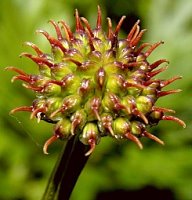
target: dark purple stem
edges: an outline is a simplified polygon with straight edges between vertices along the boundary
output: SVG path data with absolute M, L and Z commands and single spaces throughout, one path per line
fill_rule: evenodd
M 89 157 L 90 156 L 84 156 L 87 151 L 88 147 L 82 144 L 79 140 L 78 136 L 74 137 L 69 140 L 64 148 L 52 173 L 46 189 L 42 200 L 55 200 L 53 199 L 62 200 L 67 200 L 69 199 L 72 192 L 80 174 L 84 167 Z

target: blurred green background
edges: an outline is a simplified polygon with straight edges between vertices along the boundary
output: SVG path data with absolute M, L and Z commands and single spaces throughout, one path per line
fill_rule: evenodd
M 105 25 L 107 16 L 111 17 L 115 25 L 123 14 L 127 16 L 121 34 L 125 35 L 136 20 L 141 18 L 141 27 L 148 29 L 142 41 L 154 43 L 160 40 L 166 41 L 164 45 L 160 46 L 150 57 L 151 62 L 163 58 L 170 60 L 169 69 L 160 76 L 166 78 L 181 74 L 183 78 L 165 89 L 181 88 L 183 92 L 165 97 L 159 100 L 158 105 L 171 108 L 176 110 L 176 116 L 185 121 L 187 125 L 186 130 L 172 122 L 164 121 L 150 131 L 166 142 L 164 147 L 143 138 L 144 150 L 140 151 L 131 141 L 118 143 L 109 138 L 103 138 L 101 142 L 97 147 L 80 177 L 71 198 L 72 200 L 125 199 L 136 199 L 141 192 L 143 198 L 147 194 L 149 199 L 156 199 L 165 194 L 161 199 L 192 200 L 192 106 L 192 78 L 191 74 L 192 66 L 192 0 L 177 0 L 173 1 L 161 0 L 124 0 L 98 1 L 86 0 L 82 1 L 76 0 L 59 0 L 55 1 L 37 0 L 0 0 L 0 7 L 0 108 L 0 200 L 36 200 L 41 198 L 50 174 L 63 143 L 59 141 L 50 147 L 48 156 L 42 153 L 42 146 L 44 142 L 52 133 L 52 126 L 44 122 L 37 124 L 36 120 L 29 120 L 29 113 L 18 113 L 13 116 L 8 114 L 10 110 L 20 105 L 30 105 L 35 95 L 21 87 L 21 81 L 16 81 L 13 85 L 10 81 L 14 73 L 3 70 L 7 66 L 15 66 L 24 70 L 29 73 L 37 73 L 37 67 L 29 60 L 18 57 L 21 52 L 32 52 L 30 48 L 22 45 L 26 41 L 31 41 L 37 44 L 45 51 L 49 52 L 49 46 L 44 37 L 35 34 L 36 29 L 44 29 L 51 32 L 52 27 L 46 22 L 50 19 L 59 20 L 63 19 L 74 28 L 74 9 L 78 8 L 80 15 L 88 18 L 92 26 L 94 26 L 97 12 L 97 4 L 101 5 Z M 123 193 L 127 198 L 120 197 Z

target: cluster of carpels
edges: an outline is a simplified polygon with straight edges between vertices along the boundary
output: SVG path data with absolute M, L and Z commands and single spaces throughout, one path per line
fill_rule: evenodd
M 43 120 L 54 124 L 54 134 L 45 143 L 43 151 L 47 154 L 47 147 L 57 139 L 69 139 L 74 135 L 78 135 L 81 142 L 86 145 L 90 145 L 90 148 L 86 155 L 90 155 L 103 136 L 108 136 L 118 139 L 128 139 L 134 141 L 141 149 L 143 146 L 138 137 L 147 137 L 161 144 L 165 144 L 161 140 L 147 131 L 147 127 L 158 124 L 160 120 L 171 120 L 176 122 L 185 127 L 185 123 L 181 120 L 165 113 L 175 113 L 171 109 L 155 106 L 156 101 L 163 96 L 179 92 L 181 90 L 162 90 L 168 85 L 174 81 L 182 77 L 177 76 L 164 81 L 153 77 L 167 69 L 167 66 L 156 69 L 159 65 L 168 61 L 162 58 L 151 64 L 147 60 L 149 56 L 162 42 L 158 42 L 152 45 L 148 43 L 138 44 L 146 30 L 140 30 L 139 19 L 124 39 L 119 39 L 118 34 L 125 17 L 122 17 L 113 31 L 111 19 L 107 17 L 108 25 L 107 34 L 102 30 L 101 13 L 100 7 L 98 5 L 98 16 L 95 29 L 91 28 L 89 22 L 83 17 L 79 17 L 78 11 L 75 9 L 76 29 L 73 33 L 65 21 L 56 22 L 50 19 L 50 22 L 56 31 L 57 37 L 54 37 L 45 31 L 41 30 L 36 31 L 45 36 L 51 45 L 51 54 L 42 52 L 36 45 L 30 42 L 26 42 L 27 45 L 33 48 L 37 55 L 22 53 L 21 55 L 29 58 L 37 64 L 39 68 L 39 74 L 35 75 L 28 74 L 18 68 L 12 67 L 6 68 L 18 73 L 11 81 L 20 80 L 24 81 L 23 86 L 35 92 L 36 97 L 31 106 L 24 106 L 13 109 L 11 113 L 18 111 L 26 111 L 31 112 L 31 118 L 37 117 L 38 121 Z

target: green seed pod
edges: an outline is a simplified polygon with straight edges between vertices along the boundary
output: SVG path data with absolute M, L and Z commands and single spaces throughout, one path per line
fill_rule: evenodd
M 62 107 L 61 108 L 61 112 L 65 115 L 67 115 L 75 112 L 75 111 L 80 109 L 81 99 L 82 98 L 78 95 L 70 95 L 66 97 L 65 97 L 63 101 Z
M 106 90 L 118 95 L 122 96 L 126 95 L 127 91 L 126 90 L 123 86 L 123 77 L 120 76 L 116 74 L 113 74 L 109 77 L 108 77 L 106 85 Z
M 125 118 L 120 117 L 114 120 L 112 125 L 115 136 L 117 139 L 121 139 L 125 137 L 123 136 L 130 131 L 130 122 Z
M 88 121 L 99 120 L 100 120 L 101 105 L 101 101 L 98 97 L 94 97 L 94 98 L 88 100 L 85 105 L 84 107 L 85 111 L 86 112 L 88 117 Z
M 128 95 L 131 95 L 135 97 L 139 96 L 142 90 L 142 88 L 139 88 L 138 83 L 136 80 L 132 79 L 127 79 L 127 85 L 128 85 L 127 89 Z
M 100 138 L 99 137 L 99 132 L 96 124 L 92 123 L 87 123 L 84 128 L 82 134 L 80 135 L 80 139 L 85 145 L 89 145 L 89 139 L 93 138 L 94 139 L 96 143 L 98 143 Z
M 101 119 L 98 123 L 98 126 L 100 133 L 101 136 L 105 136 L 109 134 L 113 136 L 115 135 L 112 128 L 113 118 L 110 113 L 104 113 L 101 115 Z
M 162 112 L 158 111 L 153 111 L 150 113 L 150 117 L 151 117 L 155 120 L 160 120 L 162 118 L 163 114 Z
M 125 107 L 127 109 L 122 110 L 126 113 L 127 117 L 131 117 L 132 112 L 136 105 L 135 102 L 135 98 L 133 96 L 129 95 L 128 95 L 124 97 L 121 102 L 122 102 L 122 103 Z
M 153 104 L 152 100 L 148 97 L 146 96 L 140 96 L 136 98 L 136 105 L 138 110 L 144 114 L 145 114 L 151 111 Z
M 163 116 L 163 112 L 162 111 L 154 110 L 156 111 L 152 111 L 149 116 L 150 120 L 150 124 L 153 125 L 157 125 L 162 118 Z
M 88 100 L 92 98 L 95 92 L 95 85 L 93 81 L 89 79 L 84 79 L 86 78 L 82 79 L 80 86 L 78 89 L 78 92 L 82 99 L 82 103 L 85 104 Z
M 132 121 L 131 124 L 131 133 L 137 136 L 141 136 L 141 135 L 143 131 L 144 129 L 145 131 L 145 125 L 142 123 L 138 121 Z
M 58 85 L 51 83 L 47 83 L 45 86 L 44 91 L 43 92 L 46 97 L 57 96 L 61 93 L 61 87 Z
M 63 99 L 59 97 L 51 97 L 47 99 L 46 102 L 47 106 L 49 109 L 50 113 L 53 112 L 53 111 L 58 109 L 58 107 L 59 109 L 62 104 Z
M 105 65 L 103 66 L 105 66 L 104 69 L 105 70 L 107 74 L 115 74 L 119 72 L 119 68 L 115 67 L 117 66 L 111 63 L 113 61 L 109 62 L 111 59 L 112 61 L 113 56 L 112 58 L 113 53 L 112 55 L 113 52 L 111 51 L 107 52 L 109 51 L 105 52 L 104 57 L 103 57 Z
M 63 139 L 67 139 L 71 137 L 71 123 L 69 119 L 65 118 L 64 118 L 61 120 L 56 124 L 54 130 L 55 128 L 55 133 L 58 135 L 60 135 L 60 138 Z
M 64 76 L 65 77 L 67 75 L 72 73 L 71 69 L 69 67 L 68 69 L 68 64 L 67 62 L 64 62 L 60 63 L 55 66 L 53 66 L 55 67 L 51 69 L 51 76 L 56 80 L 62 80 Z
M 136 59 L 137 62 L 142 62 L 146 60 L 146 56 L 142 53 L 138 55 Z
M 81 79 L 77 76 L 75 76 L 72 74 L 66 74 L 68 75 L 64 76 L 63 81 L 62 79 L 63 85 L 61 90 L 61 94 L 64 96 L 71 95 L 73 95 L 75 92 L 76 94 L 79 88 L 81 83 Z
M 82 130 L 87 121 L 87 115 L 83 109 L 79 110 L 77 110 L 71 117 L 71 134 L 73 135 L 77 132 L 77 128 L 79 131 L 83 131 Z
M 142 94 L 143 96 L 147 96 L 154 100 L 155 102 L 157 98 L 157 92 L 160 85 L 158 82 L 155 82 L 151 84 L 143 89 Z
M 90 149 L 86 154 L 86 156 L 90 155 L 94 149 L 95 147 L 95 145 L 99 143 L 100 139 L 99 131 L 97 125 L 93 123 L 87 123 L 84 128 L 82 134 L 80 134 L 79 138 L 82 143 L 86 145 L 90 145 Z
M 105 112 L 111 112 L 113 110 L 114 106 L 113 102 L 112 102 L 110 97 L 110 93 L 106 93 L 102 101 L 102 107 L 104 108 Z

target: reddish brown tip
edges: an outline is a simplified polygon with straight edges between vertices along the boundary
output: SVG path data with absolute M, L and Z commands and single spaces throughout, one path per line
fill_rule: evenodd
M 116 27 L 115 32 L 114 30 L 114 35 L 118 35 L 119 32 L 124 20 L 125 20 L 126 16 L 122 16 Z
M 70 28 L 65 22 L 66 21 L 61 20 L 61 21 L 58 22 L 61 23 L 63 28 L 64 28 L 65 33 L 66 37 L 66 38 L 68 41 L 72 41 L 74 38 L 73 34 Z
M 83 31 L 84 29 L 84 28 L 81 23 L 81 18 L 80 20 L 79 14 L 77 9 L 75 9 L 75 13 L 76 23 L 76 32 Z
M 162 120 L 168 120 L 177 122 L 179 125 L 183 126 L 183 128 L 186 128 L 186 126 L 185 122 L 176 117 L 172 116 L 164 116 L 163 115 Z
M 127 41 L 130 42 L 132 40 L 136 30 L 137 30 L 138 26 L 138 25 L 140 22 L 140 20 L 137 20 L 137 21 L 132 28 L 129 33 L 127 37 Z
M 52 47 L 58 47 L 64 52 L 66 52 L 67 51 L 65 47 L 64 47 L 60 41 L 49 35 L 50 34 L 43 30 L 38 30 L 35 32 L 43 34 L 47 39 Z
M 130 140 L 137 144 L 137 146 L 141 149 L 143 149 L 143 146 L 139 139 L 135 136 L 129 132 L 125 134 L 125 137 Z
M 48 147 L 54 142 L 59 139 L 59 135 L 54 135 L 46 141 L 43 147 L 43 150 L 44 154 L 48 154 Z
M 88 142 L 90 146 L 89 152 L 88 150 L 85 155 L 85 156 L 89 156 L 94 150 L 96 145 L 95 139 L 93 138 L 92 138 L 88 140 Z
M 18 107 L 16 108 L 11 110 L 10 113 L 11 114 L 15 114 L 13 113 L 23 111 L 32 112 L 33 107 L 31 106 L 20 106 L 22 107 Z
M 26 76 L 28 75 L 22 70 L 15 67 L 9 66 L 11 67 L 6 67 L 5 70 L 15 71 L 16 72 L 21 75 Z
M 172 94 L 178 93 L 182 91 L 181 89 L 177 89 L 175 90 L 161 91 L 157 93 L 158 97 L 160 97 Z
M 81 19 L 84 23 L 91 37 L 94 37 L 91 27 L 87 19 L 83 17 L 81 17 Z
M 58 25 L 58 23 L 57 23 L 53 20 L 49 20 L 49 24 L 50 22 L 54 27 L 55 28 L 58 40 L 62 40 L 63 38 L 60 28 Z
M 99 5 L 97 6 L 98 8 L 98 12 L 97 21 L 96 28 L 99 29 L 101 28 L 102 24 L 102 15 L 101 10 Z
M 34 49 L 38 56 L 40 57 L 44 57 L 45 55 L 36 45 L 31 42 L 25 42 L 24 44 Z
M 135 37 L 130 41 L 130 46 L 132 46 L 132 47 L 137 45 L 141 39 L 143 35 L 147 30 L 148 29 L 144 29 L 139 32 L 139 28 L 138 27 L 138 32 L 137 32 Z
M 162 41 L 160 41 L 152 45 L 151 46 L 145 53 L 146 58 L 147 57 L 160 45 L 165 43 Z
M 110 41 L 113 37 L 112 24 L 112 22 L 110 18 L 107 18 L 108 24 L 108 33 L 107 36 L 109 40 L 110 38 Z
M 148 131 L 144 131 L 142 134 L 142 136 L 144 136 L 150 139 L 155 141 L 156 142 L 162 145 L 164 145 L 164 142 L 157 137 L 152 134 L 147 132 Z

